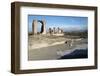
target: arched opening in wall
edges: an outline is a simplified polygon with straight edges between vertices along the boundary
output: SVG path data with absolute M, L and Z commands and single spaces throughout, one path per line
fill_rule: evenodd
M 43 22 L 42 21 L 38 21 L 37 30 L 37 34 L 41 34 L 43 31 Z

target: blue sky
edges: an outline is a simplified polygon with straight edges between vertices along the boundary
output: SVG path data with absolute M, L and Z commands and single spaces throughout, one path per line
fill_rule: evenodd
M 28 29 L 30 33 L 32 30 L 32 21 L 35 19 L 40 20 L 45 19 L 46 21 L 46 28 L 48 32 L 48 28 L 59 27 L 63 29 L 65 31 L 75 31 L 82 30 L 86 30 L 88 26 L 88 17 L 82 17 L 68 16 L 54 16 L 40 15 L 28 15 Z M 38 29 L 39 32 L 40 30 L 41 25 L 39 22 L 38 25 L 39 25 L 37 29 Z

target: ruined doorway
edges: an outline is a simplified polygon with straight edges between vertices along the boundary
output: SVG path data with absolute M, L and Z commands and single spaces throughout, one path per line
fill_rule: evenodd
M 40 20 L 38 20 L 37 32 L 37 34 L 42 34 L 43 32 L 43 22 Z
M 32 31 L 33 31 L 33 34 L 46 34 L 46 23 L 45 20 L 33 20 L 33 23 L 32 23 Z M 39 26 L 40 28 L 38 29 Z M 40 27 L 41 26 L 41 27 Z
M 37 24 L 37 34 L 41 34 L 43 31 L 43 25 L 41 21 L 39 20 Z

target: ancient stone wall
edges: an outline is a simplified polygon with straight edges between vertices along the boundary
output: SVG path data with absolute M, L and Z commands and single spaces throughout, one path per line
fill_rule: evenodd
M 37 34 L 38 32 L 37 30 L 38 24 L 39 21 L 42 25 L 41 26 L 41 32 L 39 33 L 44 34 L 46 34 L 46 21 L 44 20 L 35 20 L 37 19 L 33 20 L 32 26 L 32 30 L 33 34 Z

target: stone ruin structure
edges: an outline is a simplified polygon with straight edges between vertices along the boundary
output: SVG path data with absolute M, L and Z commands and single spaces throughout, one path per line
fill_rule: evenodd
M 59 28 L 52 27 L 54 28 L 49 28 L 48 33 L 47 33 L 46 28 L 46 21 L 44 19 L 40 20 L 34 19 L 32 23 L 32 34 L 34 35 L 38 34 L 37 28 L 38 26 L 39 21 L 42 25 L 41 26 L 41 32 L 40 30 L 39 34 L 50 34 L 52 35 L 57 34 L 63 34 L 63 30 L 62 29 L 58 27 Z
M 43 18 L 43 20 L 39 20 L 35 19 L 34 21 L 33 19 L 32 28 L 32 32 L 33 34 L 37 34 L 38 33 L 37 29 L 38 25 L 38 21 L 39 22 L 43 25 L 41 25 L 41 29 L 40 33 L 42 34 L 46 34 L 46 22 Z
M 54 34 L 63 34 L 63 30 L 62 29 L 58 27 L 58 28 L 53 27 L 53 29 L 51 28 L 49 28 L 49 32 L 47 33 Z

